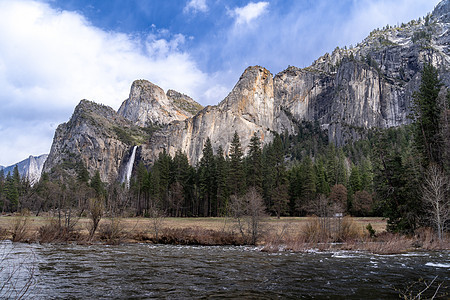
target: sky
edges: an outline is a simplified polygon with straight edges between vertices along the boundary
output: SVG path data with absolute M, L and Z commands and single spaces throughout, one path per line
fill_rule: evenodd
M 54 133 L 58 125 L 69 120 L 74 108 L 82 98 L 107 105 L 117 110 L 128 96 L 132 81 L 145 78 L 166 90 L 173 89 L 188 95 L 203 105 L 216 105 L 229 93 L 247 66 L 260 65 L 275 74 L 290 66 L 306 67 L 323 54 L 339 47 L 355 45 L 364 39 L 373 29 L 403 23 L 424 16 L 438 4 L 439 0 L 270 0 L 263 1 L 219 0 L 0 0 L 0 165 L 9 166 L 33 155 L 49 153 Z

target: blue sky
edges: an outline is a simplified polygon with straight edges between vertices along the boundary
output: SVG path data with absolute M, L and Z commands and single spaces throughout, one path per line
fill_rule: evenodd
M 215 0 L 107 0 L 103 1 L 69 0 L 0 0 L 0 165 L 10 165 L 28 157 L 49 152 L 54 132 L 58 124 L 67 122 L 80 99 L 87 99 L 117 108 L 127 98 L 132 81 L 136 79 L 146 79 L 161 86 L 164 90 L 173 89 L 191 96 L 203 105 L 214 105 L 221 101 L 232 88 L 245 68 L 250 65 L 262 65 L 275 74 L 289 66 L 308 67 L 315 59 L 338 46 L 355 45 L 366 37 L 374 28 L 397 24 L 421 17 L 432 11 L 439 0 L 290 0 L 243 1 Z

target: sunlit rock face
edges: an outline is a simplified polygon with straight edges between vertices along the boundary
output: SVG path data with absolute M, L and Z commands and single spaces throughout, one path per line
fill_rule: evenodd
M 203 108 L 191 98 L 171 89 L 166 93 L 159 87 L 145 80 L 137 80 L 132 85 L 129 98 L 125 100 L 117 113 L 110 108 L 82 101 L 69 122 L 61 125 L 56 131 L 52 149 L 44 169 L 48 171 L 72 157 L 79 159 L 85 164 L 92 175 L 98 169 L 104 181 L 118 180 L 123 175 L 124 162 L 128 162 L 134 145 L 138 145 L 135 164 L 142 162 L 150 165 L 164 149 L 173 156 L 179 150 L 187 154 L 190 163 L 195 165 L 199 162 L 207 138 L 211 139 L 214 151 L 221 146 L 227 155 L 235 131 L 240 136 L 242 147 L 246 152 L 251 136 L 256 133 L 263 144 L 272 141 L 275 133 L 295 133 L 297 122 L 304 120 L 318 122 L 323 129 L 327 129 L 330 142 L 341 145 L 351 140 L 361 138 L 368 127 L 386 128 L 408 123 L 413 93 L 418 89 L 421 79 L 420 71 L 425 62 L 430 62 L 438 69 L 443 85 L 450 86 L 450 62 L 449 1 L 443 1 L 436 8 L 432 15 L 394 28 L 390 27 L 374 31 L 363 41 L 356 46 L 342 49 L 337 48 L 330 54 L 326 54 L 319 58 L 309 67 L 302 69 L 290 67 L 274 76 L 265 68 L 258 66 L 247 67 L 228 96 L 216 105 Z
M 273 77 L 269 71 L 259 66 L 247 68 L 240 78 L 238 82 L 228 96 L 216 106 L 208 106 L 192 117 L 180 122 L 176 122 L 155 133 L 149 143 L 143 146 L 141 155 L 143 159 L 151 162 L 164 149 L 173 156 L 178 149 L 186 153 L 191 163 L 196 164 L 200 159 L 203 147 L 208 136 L 211 140 L 215 151 L 221 146 L 227 154 L 235 131 L 239 134 L 243 149 L 246 149 L 253 134 L 257 133 L 263 143 L 272 140 L 275 121 L 275 115 Z
M 310 67 L 303 69 L 290 67 L 276 75 L 274 80 L 275 102 L 295 119 L 317 121 L 328 130 L 330 141 L 340 145 L 351 139 L 360 137 L 361 129 L 376 127 L 386 128 L 406 124 L 410 121 L 412 94 L 419 88 L 421 77 L 420 71 L 425 62 L 431 62 L 439 71 L 441 79 L 445 86 L 450 86 L 450 61 L 449 52 L 450 48 L 449 15 L 450 6 L 449 1 L 442 1 L 436 8 L 430 17 L 410 22 L 395 28 L 391 27 L 373 31 L 364 41 L 354 47 L 341 49 L 337 48 L 330 54 L 326 54 L 315 61 Z
M 48 154 L 44 154 L 39 156 L 30 156 L 26 159 L 10 166 L 6 167 L 0 167 L 0 169 L 3 169 L 5 175 L 10 174 L 12 175 L 15 167 L 17 165 L 18 170 L 20 177 L 25 178 L 32 186 L 38 182 L 41 176 L 44 164 L 47 158 Z
M 135 143 L 145 141 L 146 132 L 135 126 L 128 120 L 120 116 L 112 108 L 89 101 L 83 99 L 76 107 L 70 120 L 66 123 L 59 125 L 55 133 L 50 153 L 44 166 L 44 171 L 46 172 L 60 175 L 60 168 L 68 171 L 70 175 L 76 175 L 78 166 L 77 163 L 82 163 L 87 169 L 92 177 L 97 170 L 99 171 L 101 179 L 105 182 L 111 182 L 118 179 L 123 167 L 123 162 L 130 154 L 130 150 Z
M 187 96 L 172 90 L 168 91 L 167 96 L 160 87 L 146 80 L 137 80 L 133 82 L 128 99 L 124 101 L 118 111 L 120 115 L 129 120 L 135 125 L 141 126 L 158 125 L 165 125 L 175 121 L 181 121 L 192 116 L 203 107 Z

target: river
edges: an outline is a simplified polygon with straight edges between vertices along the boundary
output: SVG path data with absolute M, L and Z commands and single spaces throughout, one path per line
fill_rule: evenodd
M 32 283 L 25 298 L 44 299 L 94 299 L 203 298 L 296 299 L 301 298 L 332 299 L 398 299 L 399 290 L 404 291 L 407 287 L 420 279 L 430 282 L 437 276 L 435 283 L 430 290 L 435 291 L 438 284 L 444 282 L 439 291 L 449 292 L 450 252 L 417 252 L 399 255 L 377 255 L 360 252 L 324 252 L 292 253 L 288 252 L 266 253 L 252 247 L 211 247 L 134 244 L 114 246 L 100 245 L 61 245 L 17 244 L 5 242 L 0 246 L 1 260 L 0 277 L 4 283 L 10 275 L 9 283 L 0 292 L 1 297 L 14 297 L 33 272 Z M 416 289 L 424 287 L 423 283 L 417 283 Z

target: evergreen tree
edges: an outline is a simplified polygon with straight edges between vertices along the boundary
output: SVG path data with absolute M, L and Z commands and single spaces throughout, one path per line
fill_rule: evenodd
M 90 178 L 89 172 L 87 170 L 84 164 L 85 163 L 80 162 L 78 166 L 77 173 L 77 177 L 79 182 L 82 182 L 87 184 L 89 182 Z
M 350 176 L 349 179 L 349 187 L 352 193 L 362 190 L 362 186 L 361 179 L 360 171 L 358 166 L 353 166 L 351 170 Z
M 371 160 L 369 159 L 364 158 L 360 166 L 360 171 L 361 186 L 361 190 L 364 190 L 370 193 L 373 192 L 373 172 Z
M 17 187 L 19 187 L 21 179 L 20 174 L 18 170 L 18 166 L 16 165 L 15 164 L 13 171 L 13 179 L 16 186 Z
M 354 194 L 358 191 L 361 191 L 362 187 L 361 178 L 359 168 L 358 166 L 354 165 L 351 169 L 348 186 L 348 192 L 347 207 L 350 212 L 352 209 L 353 202 L 354 198 Z
M 284 184 L 286 177 L 286 168 L 284 158 L 284 151 L 283 142 L 281 138 L 278 134 L 275 134 L 274 140 L 273 143 L 273 151 L 272 153 L 274 161 L 275 167 L 275 187 L 279 186 L 283 184 Z
M 265 145 L 262 152 L 262 176 L 263 198 L 266 207 L 272 207 L 272 193 L 275 188 L 275 167 L 274 150 L 273 143 L 268 143 L 270 144 Z
M 5 179 L 4 170 L 2 169 L 0 169 L 0 210 L 1 208 L 3 213 L 5 208 L 5 206 L 4 208 L 5 200 Z
M 149 184 L 148 171 L 141 160 L 138 165 L 135 177 L 133 181 L 132 187 L 131 189 L 136 197 L 136 201 L 135 205 L 136 209 L 136 215 L 140 216 L 144 214 L 144 210 L 147 210 L 149 205 L 148 203 L 149 199 Z
M 9 174 L 7 175 L 5 186 L 5 195 L 6 201 L 8 204 L 8 210 L 12 212 L 16 212 L 18 208 L 19 194 L 16 183 L 14 177 Z
M 328 183 L 327 178 L 326 172 L 324 166 L 323 160 L 321 159 L 320 158 L 314 166 L 315 167 L 316 187 L 316 193 L 318 194 L 329 195 L 330 191 L 330 187 Z
M 104 199 L 106 195 L 106 192 L 105 185 L 101 180 L 100 175 L 98 169 L 91 180 L 91 187 L 93 188 L 95 192 L 95 196 L 100 199 Z
M 203 150 L 203 155 L 200 161 L 199 174 L 199 178 L 201 198 L 202 198 L 204 202 L 204 206 L 203 210 L 205 216 L 217 216 L 216 185 L 216 181 L 215 162 L 211 140 L 207 137 Z
M 222 146 L 219 146 L 217 153 L 215 157 L 216 175 L 216 180 L 217 188 L 216 192 L 217 204 L 217 211 L 218 215 L 225 215 L 229 197 L 229 188 L 227 183 L 228 181 L 228 174 L 229 174 L 227 161 L 225 159 L 223 150 Z
M 169 188 L 171 183 L 170 180 L 170 172 L 171 158 L 166 152 L 164 148 L 163 152 L 160 152 L 158 158 L 154 164 L 154 168 L 159 176 L 158 185 L 159 186 L 158 197 L 162 202 L 163 210 L 168 210 L 168 204 Z
M 229 158 L 230 156 L 229 169 L 229 182 L 230 190 L 233 194 L 237 195 L 241 195 L 245 193 L 245 176 L 242 158 L 243 158 L 243 154 L 242 150 L 239 136 L 235 130 L 235 132 L 231 144 Z
M 255 187 L 259 191 L 262 187 L 262 154 L 261 143 L 260 139 L 255 132 L 250 141 L 247 167 L 247 185 Z
M 422 72 L 422 79 L 419 91 L 414 94 L 413 99 L 414 134 L 415 147 L 422 157 L 422 163 L 424 167 L 433 162 L 441 164 L 442 144 L 443 142 L 440 133 L 440 128 L 441 108 L 438 102 L 439 91 L 442 85 L 438 77 L 438 71 L 432 64 L 428 63 L 424 65 Z
M 387 230 L 394 232 L 401 232 L 406 233 L 414 231 L 418 224 L 418 219 L 421 214 L 420 198 L 418 194 L 418 189 L 419 185 L 417 171 L 414 165 L 414 157 L 408 149 L 395 148 L 391 146 L 393 141 L 391 137 L 392 133 L 396 129 L 388 129 L 382 133 L 375 145 L 374 158 L 374 187 L 383 216 L 387 219 Z M 402 155 L 406 156 L 403 159 Z

